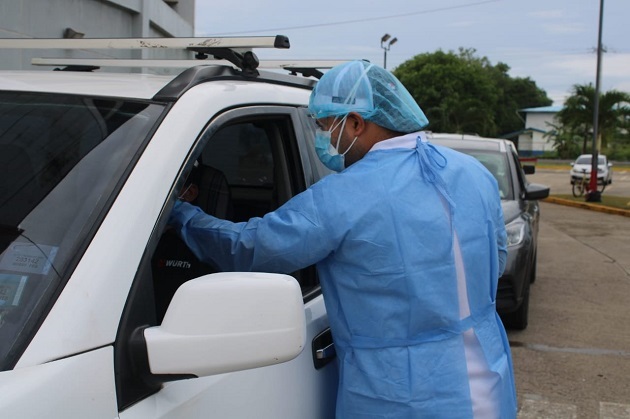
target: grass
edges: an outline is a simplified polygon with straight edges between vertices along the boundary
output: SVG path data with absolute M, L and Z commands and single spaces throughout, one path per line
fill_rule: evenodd
M 626 210 L 630 210 L 630 198 L 628 197 L 613 196 L 607 195 L 606 196 L 605 191 L 601 196 L 601 202 L 595 203 L 594 204 L 602 205 L 608 207 L 622 209 Z M 556 197 L 569 200 L 576 202 L 586 202 L 585 197 L 573 197 L 573 195 L 560 194 L 552 196 Z
M 571 168 L 571 166 L 567 164 L 558 164 L 542 162 L 537 162 L 536 165 L 537 168 L 555 170 L 565 170 L 569 171 Z

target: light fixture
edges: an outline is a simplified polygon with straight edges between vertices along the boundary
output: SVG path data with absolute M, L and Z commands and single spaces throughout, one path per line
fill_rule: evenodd
M 391 35 L 386 33 L 381 39 L 381 47 L 384 51 L 384 61 L 383 68 L 385 68 L 386 70 L 387 53 L 393 44 L 397 42 L 397 38 L 395 36 L 394 38 L 390 40 L 391 36 Z M 385 44 L 389 39 L 389 43 Z
M 65 29 L 63 34 L 63 38 L 70 39 L 78 39 L 83 38 L 85 34 L 81 32 L 79 32 L 69 27 Z

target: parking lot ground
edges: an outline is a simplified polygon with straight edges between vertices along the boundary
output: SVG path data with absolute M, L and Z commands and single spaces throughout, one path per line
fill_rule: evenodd
M 523 331 L 508 331 L 513 357 L 519 403 L 519 418 L 602 418 L 613 419 L 630 417 L 630 328 L 628 322 L 630 311 L 630 218 L 542 202 L 541 207 L 537 279 L 531 289 L 529 327 Z

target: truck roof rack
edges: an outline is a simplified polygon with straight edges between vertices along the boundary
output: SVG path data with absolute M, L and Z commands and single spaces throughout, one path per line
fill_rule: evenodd
M 199 65 L 225 65 L 225 60 L 207 59 L 126 59 L 104 58 L 54 58 L 36 57 L 31 60 L 31 65 L 42 66 L 59 66 L 64 67 L 55 70 L 78 71 L 90 71 L 105 67 L 148 68 L 180 68 L 184 69 Z M 329 69 L 344 62 L 343 60 L 261 60 L 256 68 L 265 69 L 274 69 L 287 70 L 291 75 L 301 74 L 306 77 L 312 76 L 318 78 L 323 74 L 319 69 Z
M 194 51 L 202 51 L 209 48 L 244 48 L 248 49 L 257 48 L 272 48 L 289 49 L 290 45 L 288 37 L 281 35 L 273 36 L 235 37 L 203 37 L 181 38 L 90 38 L 68 39 L 44 38 L 6 38 L 0 39 L 0 48 L 37 49 L 165 49 L 186 49 Z
M 252 51 L 253 48 L 274 48 L 287 49 L 291 47 L 288 37 L 281 35 L 273 36 L 239 37 L 173 38 L 112 38 L 46 39 L 20 38 L 0 39 L 0 48 L 37 49 L 79 49 L 83 50 L 98 49 L 174 49 L 191 51 L 196 53 L 196 58 L 204 59 L 212 56 L 217 59 L 225 59 L 236 66 L 248 75 L 257 75 L 258 59 Z

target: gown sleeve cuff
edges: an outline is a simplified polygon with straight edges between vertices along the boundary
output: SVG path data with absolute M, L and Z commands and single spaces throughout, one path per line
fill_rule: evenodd
M 178 200 L 175 204 L 171 213 L 169 217 L 168 224 L 174 227 L 179 230 L 192 218 L 197 214 L 202 212 L 200 208 L 186 202 Z

